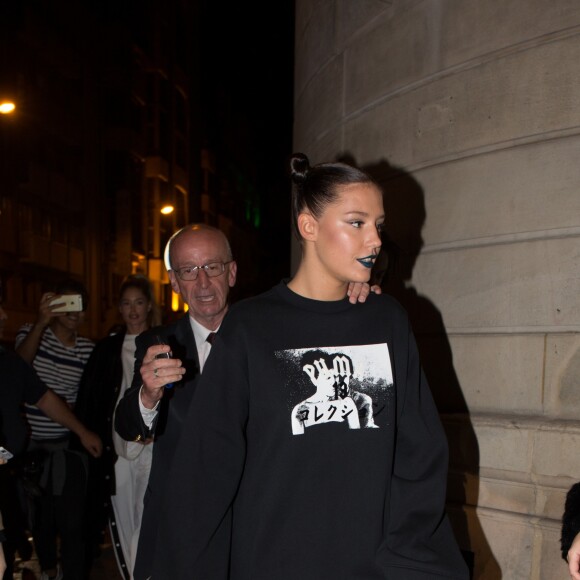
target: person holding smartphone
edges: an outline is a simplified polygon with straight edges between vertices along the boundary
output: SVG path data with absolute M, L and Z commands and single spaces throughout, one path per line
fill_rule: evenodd
M 43 494 L 35 500 L 35 515 L 32 533 L 42 572 L 41 580 L 83 577 L 85 560 L 83 531 L 84 501 L 87 476 L 87 458 L 81 453 L 69 448 L 70 429 L 50 419 L 36 404 L 25 404 L 25 414 L 31 429 L 31 438 L 28 447 L 29 451 L 39 451 L 47 454 L 40 482 L 44 490 Z M 33 367 L 40 379 L 67 403 L 70 409 L 74 408 L 83 371 L 94 346 L 92 341 L 79 335 L 78 331 L 84 320 L 88 299 L 84 284 L 72 279 L 63 281 L 54 288 L 54 292 L 47 292 L 42 296 L 36 321 L 21 327 L 16 335 L 16 352 Z M 60 536 L 60 559 L 57 540 Z
M 17 483 L 18 470 L 26 449 L 29 429 L 28 424 L 20 412 L 23 403 L 33 405 L 53 421 L 76 434 L 87 451 L 94 456 L 100 455 L 102 447 L 99 437 L 87 428 L 75 416 L 65 401 L 42 382 L 33 368 L 14 352 L 0 346 L 0 375 L 5 378 L 0 383 L 0 444 L 7 452 L 4 461 L 7 465 L 0 465 L 0 511 L 4 515 L 5 533 L 3 554 L 6 562 L 5 580 L 12 580 L 14 554 L 17 549 L 22 550 L 28 547 L 27 534 L 25 533 L 26 519 L 19 498 Z M 0 340 L 3 336 L 4 326 L 7 316 L 1 305 L 1 285 L 0 288 Z

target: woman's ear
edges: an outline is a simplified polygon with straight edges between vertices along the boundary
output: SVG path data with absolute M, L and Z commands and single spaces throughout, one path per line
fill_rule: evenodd
M 298 217 L 297 223 L 300 234 L 303 239 L 309 241 L 314 241 L 317 239 L 318 227 L 318 222 L 311 214 L 307 213 L 301 213 Z

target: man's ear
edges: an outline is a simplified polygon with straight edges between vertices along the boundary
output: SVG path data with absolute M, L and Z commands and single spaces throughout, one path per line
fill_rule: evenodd
M 177 281 L 177 277 L 174 271 L 169 269 L 168 274 L 168 275 L 171 285 L 172 288 L 175 293 L 180 294 L 180 290 Z
M 234 286 L 236 281 L 237 271 L 237 264 L 236 262 L 232 260 L 228 266 L 228 284 L 230 288 Z
M 318 222 L 311 214 L 307 213 L 302 213 L 298 215 L 297 223 L 299 232 L 303 240 L 314 241 L 317 239 L 318 227 Z

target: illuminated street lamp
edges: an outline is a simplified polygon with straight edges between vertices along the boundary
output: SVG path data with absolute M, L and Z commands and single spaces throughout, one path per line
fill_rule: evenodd
M 160 210 L 160 211 L 163 215 L 167 215 L 171 214 L 174 210 L 174 206 L 171 204 L 164 204 Z
M 15 109 L 16 107 L 14 103 L 10 101 L 3 101 L 1 102 L 0 103 L 0 114 L 8 114 L 12 113 Z

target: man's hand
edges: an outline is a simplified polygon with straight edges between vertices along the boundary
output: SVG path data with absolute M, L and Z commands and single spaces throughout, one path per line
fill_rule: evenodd
M 376 285 L 371 286 L 367 283 L 355 282 L 350 282 L 348 287 L 347 294 L 349 298 L 350 303 L 355 304 L 358 302 L 364 303 L 370 292 L 377 294 L 381 294 L 382 292 L 380 286 Z
M 580 533 L 578 533 L 575 538 L 568 552 L 568 557 L 567 557 L 569 568 L 570 577 L 574 580 L 580 580 Z
M 95 458 L 101 457 L 102 452 L 102 444 L 101 440 L 98 435 L 93 432 L 89 430 L 85 430 L 79 435 L 80 441 L 84 448 Z
M 164 391 L 164 387 L 169 384 L 179 382 L 185 373 L 185 369 L 182 365 L 180 359 L 166 358 L 155 358 L 159 355 L 170 353 L 170 347 L 167 345 L 154 345 L 148 348 L 140 368 L 140 372 L 143 383 L 141 391 L 141 401 L 144 407 L 148 409 L 153 409 L 158 402 L 163 397 Z

